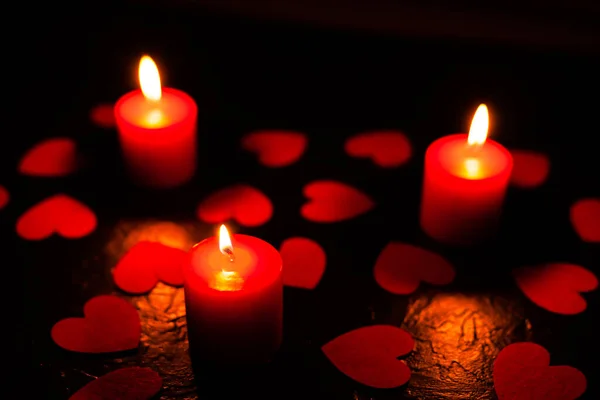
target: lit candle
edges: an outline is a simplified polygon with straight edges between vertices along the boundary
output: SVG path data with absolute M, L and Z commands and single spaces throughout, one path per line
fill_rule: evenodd
M 277 250 L 267 242 L 252 236 L 237 234 L 230 237 L 224 225 L 222 225 L 218 236 L 207 239 L 195 245 L 190 252 L 189 262 L 184 266 L 186 312 L 190 349 L 194 357 L 218 364 L 234 364 L 257 363 L 269 361 L 281 344 L 282 336 L 283 301 L 282 260 Z
M 443 137 L 433 142 L 426 151 L 424 177 L 420 221 L 422 229 L 431 237 L 441 242 L 452 244 L 466 245 L 484 241 L 490 238 L 496 230 L 513 164 L 512 156 L 509 151 L 497 142 L 487 139 L 489 120 L 487 107 L 483 103 L 477 110 L 472 121 L 469 134 L 456 134 Z
M 141 89 L 127 93 L 118 100 L 115 106 L 115 116 L 124 158 L 131 178 L 141 186 L 157 188 L 169 188 L 178 186 L 190 180 L 196 170 L 196 133 L 197 105 L 191 97 L 182 91 L 170 88 L 162 88 L 159 73 L 155 63 L 149 56 L 143 56 L 140 61 L 138 73 Z

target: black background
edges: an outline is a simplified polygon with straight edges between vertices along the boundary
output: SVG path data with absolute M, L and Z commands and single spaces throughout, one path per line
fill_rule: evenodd
M 269 195 L 275 206 L 274 218 L 261 228 L 243 229 L 232 224 L 233 230 L 258 236 L 276 245 L 290 236 L 307 236 L 320 242 L 328 254 L 328 269 L 316 291 L 285 289 L 285 345 L 276 363 L 239 386 L 244 394 L 272 398 L 494 398 L 490 372 L 493 357 L 478 355 L 483 345 L 494 353 L 512 341 L 532 340 L 548 348 L 554 364 L 578 367 L 588 378 L 587 398 L 598 398 L 595 321 L 600 305 L 598 293 L 587 294 L 588 311 L 576 316 L 558 316 L 537 308 L 520 294 L 509 274 L 512 267 L 539 262 L 569 261 L 598 272 L 599 246 L 581 243 L 568 222 L 569 205 L 579 197 L 600 195 L 597 141 L 597 118 L 600 62 L 596 56 L 470 41 L 406 39 L 375 34 L 340 32 L 306 26 L 248 21 L 232 17 L 152 7 L 126 6 L 118 9 L 55 10 L 52 18 L 41 15 L 23 22 L 22 30 L 32 34 L 12 42 L 6 95 L 14 99 L 5 110 L 7 125 L 0 148 L 0 182 L 11 192 L 11 202 L 0 214 L 2 240 L 9 255 L 16 250 L 16 262 L 7 262 L 6 271 L 25 279 L 24 285 L 7 288 L 7 292 L 20 291 L 24 318 L 14 330 L 24 347 L 12 346 L 31 359 L 28 391 L 41 390 L 41 398 L 66 398 L 93 378 L 123 365 L 147 365 L 159 371 L 165 379 L 164 399 L 195 398 L 188 362 L 185 356 L 185 325 L 177 337 L 148 338 L 161 311 L 149 305 L 152 297 L 129 297 L 142 311 L 144 334 L 139 353 L 101 357 L 79 356 L 60 351 L 50 340 L 49 330 L 58 319 L 80 315 L 84 302 L 95 295 L 116 292 L 109 271 L 122 251 L 122 239 L 151 220 L 172 221 L 184 227 L 194 241 L 212 234 L 214 227 L 193 221 L 198 201 L 213 190 L 237 182 L 251 183 Z M 544 186 L 532 191 L 509 189 L 502 229 L 496 243 L 475 249 L 451 249 L 427 239 L 418 229 L 418 213 L 423 156 L 427 143 L 444 134 L 465 131 L 478 104 L 486 101 L 493 118 L 491 136 L 510 148 L 534 149 L 548 154 L 552 162 L 551 176 Z M 158 62 L 164 84 L 186 90 L 199 105 L 199 168 L 194 182 L 174 191 L 156 193 L 133 188 L 123 175 L 115 131 L 93 127 L 87 116 L 92 105 L 113 101 L 137 85 L 137 64 L 142 54 L 149 54 Z M 347 379 L 320 354 L 322 344 L 349 330 L 381 322 L 408 328 L 421 344 L 447 342 L 457 363 L 445 362 L 423 345 L 407 360 L 413 369 L 412 383 L 398 390 L 374 391 Z M 458 273 L 454 284 L 434 290 L 425 284 L 413 296 L 392 296 L 376 286 L 371 270 L 378 253 L 390 240 L 407 241 L 439 252 L 455 263 Z M 15 235 L 15 219 L 36 202 L 61 191 L 88 203 L 97 213 L 100 227 L 90 236 L 74 241 L 54 237 L 41 242 L 24 242 Z M 320 178 L 340 179 L 365 191 L 377 201 L 376 210 L 353 221 L 322 226 L 301 219 L 302 185 Z M 75 137 L 85 158 L 84 168 L 71 178 L 47 179 L 19 176 L 15 169 L 22 154 L 40 139 L 55 136 Z M 284 169 L 268 170 L 239 148 L 239 138 L 249 131 L 262 128 L 293 129 L 308 133 L 310 146 L 301 161 Z M 408 164 L 395 170 L 381 170 L 366 160 L 349 159 L 343 152 L 344 139 L 361 131 L 387 128 L 401 129 L 410 137 L 415 154 Z M 478 321 L 479 335 L 472 346 L 454 346 L 454 336 L 425 327 L 462 324 L 469 319 Z M 161 288 L 166 294 L 181 303 L 177 289 Z M 433 367 L 416 370 L 429 360 Z

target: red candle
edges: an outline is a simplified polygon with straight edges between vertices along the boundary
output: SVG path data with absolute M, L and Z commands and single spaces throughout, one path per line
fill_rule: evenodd
M 424 178 L 420 219 L 422 229 L 430 236 L 438 241 L 450 244 L 467 245 L 485 241 L 495 234 L 513 164 L 512 156 L 508 150 L 494 140 L 487 140 L 489 121 L 487 107 L 483 104 L 477 109 L 468 134 L 457 134 L 443 137 L 433 142 L 426 150 Z
M 161 88 L 160 76 L 155 63 L 150 57 L 144 55 L 139 63 L 139 77 L 141 89 L 130 92 L 121 97 L 115 105 L 115 117 L 124 158 L 130 177 L 141 186 L 156 188 L 169 188 L 178 186 L 190 180 L 196 170 L 196 133 L 197 105 L 191 97 L 182 91 L 170 88 Z
M 282 260 L 277 250 L 265 241 L 252 236 L 237 234 L 230 238 L 226 228 L 223 224 L 220 229 L 219 238 L 213 237 L 196 244 L 190 252 L 189 263 L 184 266 L 186 310 L 190 351 L 205 360 L 219 364 L 259 363 L 269 360 L 280 346 L 282 339 L 283 299 Z

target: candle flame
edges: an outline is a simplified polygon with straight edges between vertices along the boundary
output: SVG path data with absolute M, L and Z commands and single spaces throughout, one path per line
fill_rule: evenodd
M 157 66 L 151 57 L 145 55 L 140 60 L 138 74 L 141 90 L 145 98 L 149 100 L 156 101 L 161 100 L 162 94 L 160 75 Z
M 227 255 L 231 257 L 233 254 L 233 248 L 230 236 L 227 229 L 225 225 L 221 225 L 220 227 L 219 234 L 219 248 L 222 254 Z
M 488 109 L 485 104 L 481 104 L 476 111 L 472 120 L 469 132 L 467 141 L 470 146 L 480 146 L 484 144 L 486 140 L 488 135 L 489 125 L 489 118 Z

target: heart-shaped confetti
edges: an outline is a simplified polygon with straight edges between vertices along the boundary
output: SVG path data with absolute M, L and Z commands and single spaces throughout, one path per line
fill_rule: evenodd
M 110 353 L 134 349 L 138 347 L 141 330 L 140 322 L 137 310 L 125 300 L 115 296 L 107 295 L 102 295 L 90 299 L 84 306 L 84 318 L 69 318 L 61 320 L 54 325 L 51 331 L 52 338 L 56 344 L 66 350 L 85 353 Z
M 395 131 L 377 131 L 373 132 L 368 132 L 356 135 L 348 139 L 345 144 L 345 150 L 348 155 L 352 157 L 363 158 L 369 158 L 377 165 L 384 168 L 392 168 L 400 166 L 405 163 L 410 159 L 412 152 L 410 141 L 403 133 Z
M 4 186 L 0 185 L 0 209 L 4 208 L 8 203 L 10 199 L 10 196 L 8 191 Z
M 541 153 L 525 150 L 510 150 L 513 158 L 513 167 L 511 175 L 511 184 L 524 188 L 534 188 L 540 186 L 545 182 L 549 174 L 550 166 L 550 161 L 548 157 Z
M 400 386 L 409 381 L 411 374 L 409 367 L 402 361 L 397 358 L 408 353 L 414 349 L 415 343 L 410 334 L 402 329 L 387 325 L 376 325 L 357 329 L 344 334 L 334 339 L 322 347 L 322 351 L 341 372 L 353 379 L 365 385 L 377 388 L 392 388 Z
M 113 271 L 113 277 L 116 284 L 123 291 L 134 294 L 139 294 L 148 292 L 153 289 L 159 280 L 173 286 L 178 286 L 183 285 L 183 278 L 182 265 L 187 255 L 187 253 L 181 249 L 170 247 L 158 242 L 142 241 L 133 245 L 117 264 Z
M 55 233 L 67 238 L 72 239 L 84 237 L 94 231 L 97 221 L 94 212 L 85 205 L 78 201 L 64 194 L 57 194 L 42 201 L 32 207 L 21 216 L 17 221 L 16 230 L 19 236 L 27 240 L 39 240 L 44 239 Z
M 284 285 L 294 287 L 312 290 L 317 286 L 325 270 L 326 262 L 326 256 L 325 252 L 320 245 L 311 239 L 300 237 L 295 237 L 284 240 L 280 248 L 280 253 L 283 263 L 283 270 L 282 272 Z
M 273 212 L 273 207 L 269 198 L 261 191 L 251 186 L 243 184 L 238 184 L 222 189 L 214 193 L 200 203 L 197 209 L 197 217 L 201 220 L 208 223 L 215 224 L 223 223 L 230 219 L 234 219 L 241 225 L 249 227 L 259 226 L 269 221 Z
M 384 289 L 392 293 L 405 295 L 415 292 L 421 281 L 434 285 L 446 285 L 452 282 L 455 276 L 454 267 L 445 259 L 436 253 L 408 244 L 396 242 L 390 242 L 379 255 L 374 268 L 374 276 L 377 283 Z
M 580 266 L 566 263 L 549 263 L 536 266 L 529 266 L 517 268 L 512 272 L 518 286 L 527 297 L 538 306 L 558 314 L 571 315 L 583 312 L 587 308 L 587 303 L 580 293 L 595 290 L 598 285 L 598 280 L 592 272 Z
M 66 176 L 74 172 L 77 167 L 77 160 L 76 145 L 74 141 L 68 138 L 59 137 L 45 140 L 39 143 L 29 150 L 20 161 L 18 169 L 21 174 L 33 176 L 46 177 L 59 177 Z
M 242 147 L 246 150 L 257 154 L 259 162 L 263 165 L 269 167 L 282 167 L 290 165 L 298 161 L 306 149 L 307 143 L 307 139 L 305 135 L 299 132 L 283 131 L 259 131 L 250 133 L 242 138 Z
M 98 126 L 104 128 L 112 128 L 116 126 L 115 116 L 114 111 L 114 104 L 97 104 L 90 112 L 90 118 L 93 123 Z
M 315 181 L 306 185 L 303 190 L 304 194 L 310 201 L 301 207 L 301 215 L 308 220 L 321 223 L 329 223 L 338 222 L 354 218 L 371 210 L 375 205 L 374 201 L 368 196 L 359 190 L 347 184 L 331 180 L 323 180 L 319 181 Z
M 529 342 L 522 342 L 509 345 L 500 351 L 493 365 L 493 375 L 495 390 L 499 400 L 574 400 L 583 395 L 586 390 L 587 384 L 585 375 L 577 369 L 569 366 L 550 366 L 550 355 L 546 349 L 537 344 Z
M 69 400 L 148 400 L 158 393 L 162 386 L 162 380 L 159 374 L 149 368 L 135 367 L 130 367 L 113 371 L 105 375 L 100 377 L 86 385 L 69 398 Z
M 570 220 L 576 232 L 583 241 L 596 243 L 600 241 L 600 198 L 585 198 L 578 201 L 571 206 L 570 213 Z

